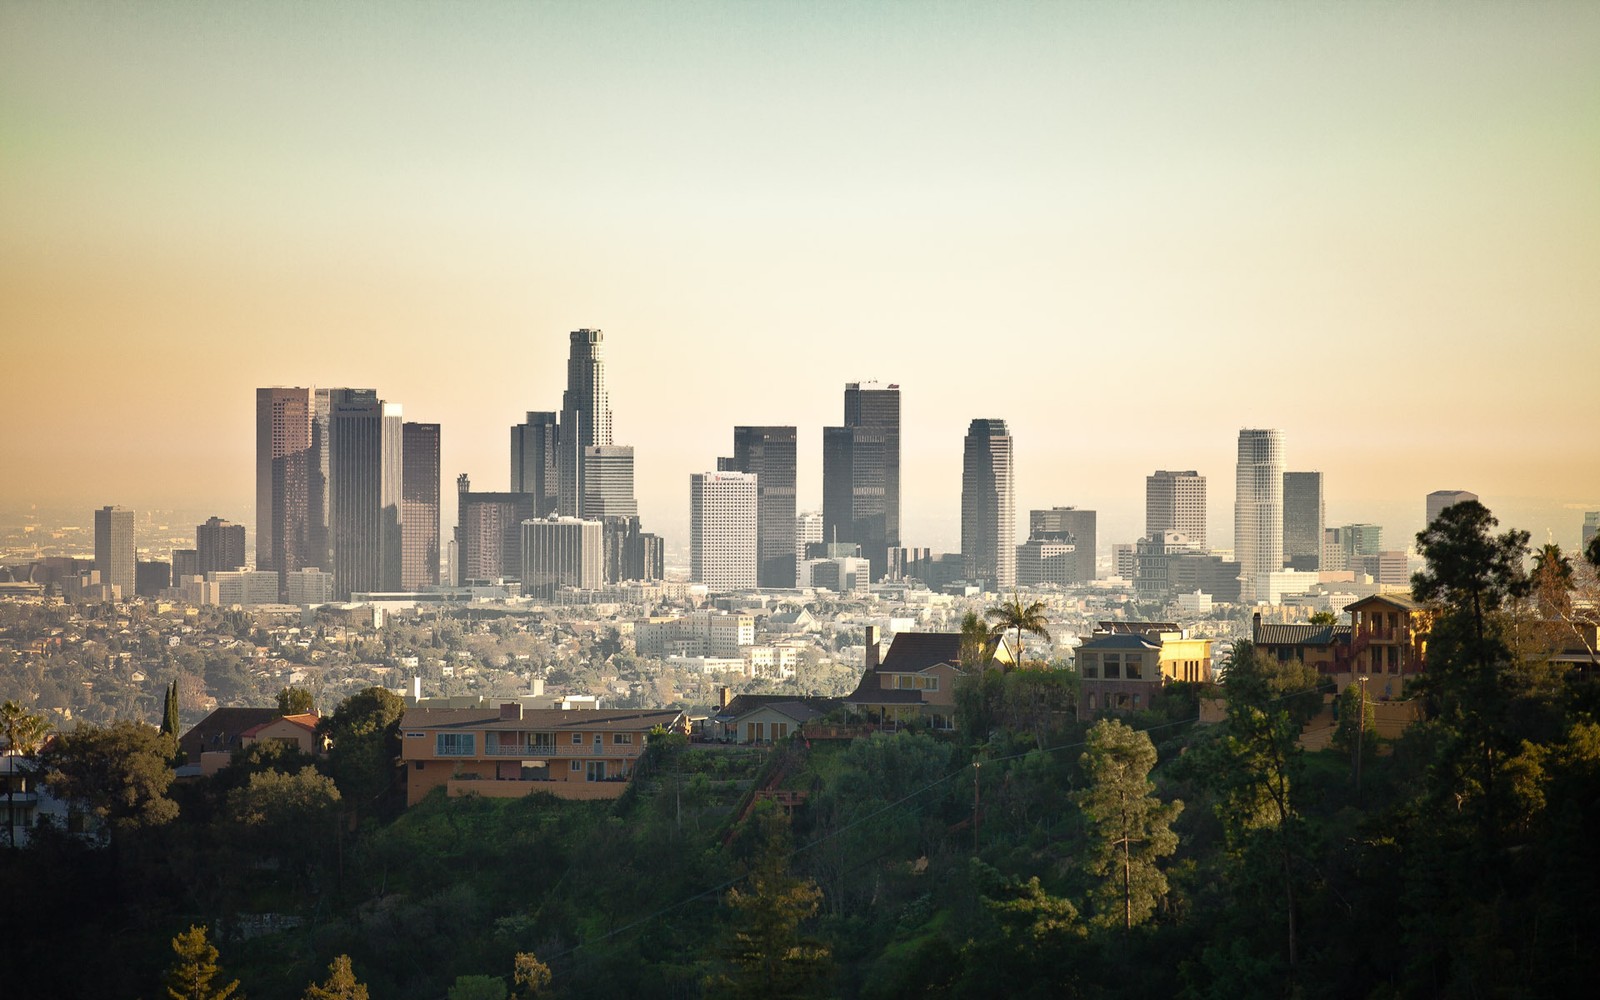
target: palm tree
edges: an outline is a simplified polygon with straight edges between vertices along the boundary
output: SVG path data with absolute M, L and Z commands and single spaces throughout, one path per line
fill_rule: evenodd
M 1013 666 L 1022 666 L 1022 634 L 1029 633 L 1050 641 L 1044 603 L 1036 601 L 1024 607 L 1015 592 L 1012 599 L 986 610 L 985 617 L 992 622 L 990 635 L 1003 641 L 1008 631 L 1014 633 L 1014 641 L 1011 647 Z
M 0 737 L 4 742 L 4 750 L 7 756 L 13 758 L 12 766 L 14 773 L 18 762 L 16 758 L 32 758 L 41 745 L 49 727 L 46 719 L 28 712 L 16 701 L 9 700 L 0 705 Z M 10 846 L 15 847 L 15 816 L 14 803 L 15 781 L 8 776 L 6 786 L 7 808 L 7 832 Z

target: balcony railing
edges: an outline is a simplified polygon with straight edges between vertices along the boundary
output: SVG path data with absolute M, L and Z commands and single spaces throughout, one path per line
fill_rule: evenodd
M 530 759 L 562 757 L 637 757 L 643 751 L 643 741 L 630 744 L 615 744 L 608 742 L 598 745 L 588 742 L 582 744 L 560 743 L 554 744 L 498 745 L 485 748 L 484 756 L 493 757 L 513 757 Z

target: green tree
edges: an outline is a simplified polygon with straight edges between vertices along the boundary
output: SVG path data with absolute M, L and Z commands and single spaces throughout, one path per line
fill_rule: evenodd
M 820 941 L 800 935 L 800 925 L 816 913 L 822 893 L 813 881 L 792 876 L 788 866 L 791 844 L 786 818 L 774 810 L 760 814 L 761 839 L 755 856 L 742 867 L 743 887 L 730 888 L 723 900 L 734 916 L 721 954 L 730 969 L 719 984 L 732 996 L 764 999 L 812 996 L 818 991 L 830 965 L 830 952 Z
M 166 994 L 172 1000 L 225 1000 L 236 995 L 239 985 L 237 979 L 225 985 L 213 985 L 213 981 L 222 974 L 217 962 L 219 952 L 208 940 L 207 926 L 191 926 L 188 931 L 182 932 L 173 938 L 171 944 L 176 957 L 165 976 Z M 241 993 L 236 1000 L 243 1000 Z
M 172 741 L 143 723 L 125 720 L 103 728 L 81 724 L 69 732 L 60 734 L 40 755 L 48 774 L 47 781 L 56 797 L 80 803 L 114 830 L 164 825 L 177 817 L 178 805 L 166 795 L 175 775 L 169 763 L 172 755 Z
M 1121 923 L 1126 930 L 1148 919 L 1167 892 L 1167 881 L 1157 862 L 1177 851 L 1178 839 L 1170 826 L 1184 806 L 1180 800 L 1162 804 L 1148 775 L 1157 762 L 1157 753 L 1147 734 L 1133 730 L 1118 720 L 1102 720 L 1089 729 L 1086 749 L 1080 759 L 1090 784 L 1074 798 L 1088 820 L 1091 847 L 1085 869 L 1101 882 L 1093 894 L 1097 904 L 1095 922 L 1103 926 Z
M 331 715 L 320 720 L 318 730 L 333 741 L 329 756 L 330 770 L 348 807 L 359 812 L 371 808 L 394 787 L 400 750 L 398 726 L 405 709 L 403 699 L 385 688 L 369 687 L 343 700 Z
M 507 989 L 504 980 L 498 977 L 483 975 L 459 975 L 446 993 L 447 1000 L 507 1000 Z
M 277 707 L 279 714 L 284 716 L 310 714 L 315 712 L 315 705 L 314 698 L 311 692 L 302 688 L 290 687 L 284 687 L 277 693 Z
M 159 732 L 175 741 L 180 737 L 180 724 L 178 689 L 177 679 L 174 679 L 165 691 L 163 718 Z
M 1476 813 L 1487 848 L 1499 837 L 1501 822 L 1511 808 L 1503 765 L 1518 752 L 1522 740 L 1514 722 L 1514 705 L 1544 699 L 1538 689 L 1551 681 L 1535 666 L 1511 653 L 1505 612 L 1517 598 L 1527 595 L 1530 585 L 1522 570 L 1529 534 L 1515 529 L 1496 535 L 1497 520 L 1476 500 L 1448 506 L 1417 539 L 1426 567 L 1413 576 L 1413 594 L 1432 605 L 1436 616 L 1430 635 L 1428 670 L 1418 682 L 1445 737 L 1435 758 L 1435 804 L 1455 813 Z
M 294 773 L 268 771 L 252 774 L 245 786 L 229 791 L 226 802 L 226 817 L 235 828 L 234 841 L 259 857 L 275 858 L 296 876 L 310 876 L 331 848 L 336 837 L 340 795 L 331 778 L 307 768 Z
M 366 985 L 357 981 L 354 975 L 349 955 L 339 955 L 330 963 L 328 978 L 321 984 L 309 984 L 303 995 L 303 1000 L 369 1000 L 368 989 Z
M 49 728 L 47 720 L 41 716 L 28 713 L 17 701 L 9 700 L 0 705 L 0 737 L 4 742 L 3 748 L 6 756 L 12 758 L 17 772 L 7 778 L 7 829 L 9 846 L 15 847 L 15 816 L 14 799 L 18 777 L 26 774 L 25 763 L 33 760 Z
M 985 616 L 991 623 L 991 637 L 1003 640 L 1007 632 L 1011 632 L 1014 637 L 1011 649 L 1013 666 L 1020 668 L 1023 664 L 1023 637 L 1025 633 L 1037 636 L 1048 642 L 1051 637 L 1047 627 L 1044 602 L 1036 602 L 1026 605 L 1022 604 L 1019 597 L 1014 593 L 1012 598 L 986 610 Z
M 974 611 L 968 611 L 963 618 L 960 627 L 960 666 L 969 672 L 987 668 L 992 660 L 993 645 L 991 642 L 988 628 Z
M 1305 827 L 1291 794 L 1303 757 L 1297 741 L 1306 722 L 1320 709 L 1324 684 L 1315 670 L 1293 662 L 1281 663 L 1258 653 L 1252 643 L 1241 641 L 1234 646 L 1223 679 L 1227 704 L 1224 724 L 1184 759 L 1184 772 L 1212 789 L 1230 853 L 1236 861 L 1234 874 L 1242 878 L 1267 880 L 1261 891 L 1269 897 L 1274 891 L 1287 945 L 1285 955 L 1291 980 L 1300 961 L 1298 888 L 1303 858 L 1308 848 Z
M 1331 610 L 1313 612 L 1309 619 L 1309 623 L 1316 625 L 1337 625 L 1339 617 L 1337 613 Z

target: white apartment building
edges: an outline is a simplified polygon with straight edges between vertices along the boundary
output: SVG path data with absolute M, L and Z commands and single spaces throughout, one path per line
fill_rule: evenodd
M 732 472 L 705 472 L 691 475 L 691 580 L 707 585 L 709 593 L 719 593 L 756 588 L 758 560 L 757 537 L 757 475 Z

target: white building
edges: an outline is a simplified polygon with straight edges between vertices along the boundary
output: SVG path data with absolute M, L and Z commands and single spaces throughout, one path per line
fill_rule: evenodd
M 330 603 L 333 599 L 333 578 L 331 573 L 323 572 L 315 568 L 306 568 L 285 574 L 285 599 L 289 604 L 302 605 Z
M 204 596 L 210 598 L 196 603 L 209 603 L 224 607 L 241 606 L 246 607 L 264 604 L 277 604 L 279 599 L 278 574 L 274 571 L 261 571 L 239 570 L 207 573 L 205 582 L 213 586 L 204 590 Z
M 753 474 L 730 472 L 705 472 L 691 475 L 691 579 L 704 584 L 713 593 L 756 588 L 758 560 L 757 537 L 757 477 Z
M 796 585 L 800 587 L 798 566 L 806 560 L 807 545 L 824 542 L 823 517 L 822 512 L 808 511 L 799 513 L 796 518 L 795 543 L 795 559 L 797 570 Z
M 1239 433 L 1236 472 L 1235 553 L 1240 566 L 1241 600 L 1247 603 L 1268 598 L 1264 588 L 1265 578 L 1283 567 L 1283 434 L 1278 429 L 1241 429 Z

